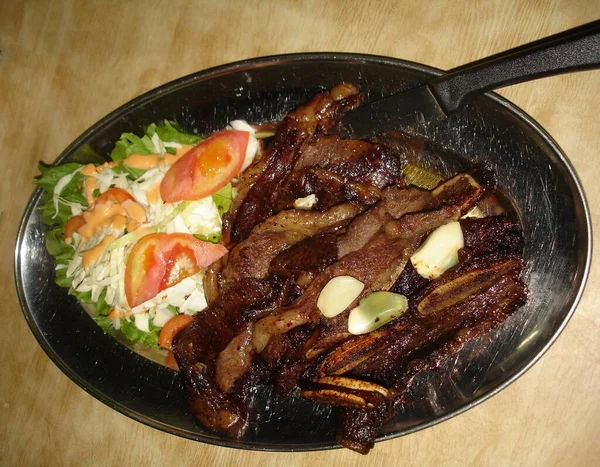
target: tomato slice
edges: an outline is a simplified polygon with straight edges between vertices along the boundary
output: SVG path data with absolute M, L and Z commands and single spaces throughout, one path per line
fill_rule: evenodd
M 183 329 L 194 320 L 194 317 L 189 315 L 181 314 L 175 316 L 169 320 L 161 330 L 158 339 L 158 344 L 162 347 L 170 350 L 174 337 Z
M 194 147 L 174 163 L 166 173 L 160 185 L 160 192 L 162 199 L 166 202 L 172 202 L 201 199 L 216 192 L 234 178 L 241 169 L 245 156 L 249 138 L 249 132 L 231 130 L 216 133 Z
M 128 200 L 135 201 L 134 197 L 129 193 L 125 190 L 120 188 L 110 188 L 104 192 L 96 199 L 95 204 L 105 204 L 107 203 L 120 204 Z
M 78 231 L 80 227 L 86 224 L 84 217 L 81 215 L 77 215 L 69 218 L 65 224 L 63 236 L 65 241 L 69 243 L 72 238 L 73 234 Z
M 132 248 L 127 260 L 125 274 L 125 292 L 129 306 L 134 307 L 154 297 L 160 292 L 176 284 L 185 278 L 197 273 L 200 269 L 208 266 L 225 254 L 227 250 L 224 246 L 202 241 L 189 234 L 176 233 L 172 234 L 157 233 L 145 236 Z

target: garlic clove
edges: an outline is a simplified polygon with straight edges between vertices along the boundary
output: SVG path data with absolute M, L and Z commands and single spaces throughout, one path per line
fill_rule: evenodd
M 410 258 L 412 264 L 418 273 L 423 277 L 429 279 L 435 279 L 439 277 L 446 271 L 459 263 L 458 252 L 464 245 L 464 237 L 459 221 L 453 221 L 439 227 L 430 234 L 421 246 Z
M 403 295 L 385 291 L 380 291 L 372 293 L 360 301 L 359 306 L 350 311 L 348 322 L 348 331 L 354 335 L 358 335 L 368 333 L 375 330 L 404 313 L 408 308 L 408 299 Z
M 311 209 L 317 204 L 318 200 L 315 194 L 311 194 L 305 197 L 296 199 L 294 202 L 294 207 L 297 209 L 305 210 L 309 210 Z
M 357 279 L 351 276 L 338 276 L 331 279 L 322 290 L 317 301 L 317 306 L 323 315 L 328 318 L 334 317 L 343 312 L 360 295 L 364 288 L 364 284 Z

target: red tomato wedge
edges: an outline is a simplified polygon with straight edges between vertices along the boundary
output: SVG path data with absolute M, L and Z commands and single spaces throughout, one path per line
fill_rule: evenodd
M 175 316 L 169 320 L 161 330 L 158 339 L 158 344 L 162 347 L 170 350 L 172 342 L 175 336 L 183 329 L 194 320 L 193 316 L 182 314 Z
M 81 215 L 77 215 L 69 218 L 66 223 L 64 229 L 63 238 L 64 236 L 65 241 L 69 242 L 75 232 L 76 232 L 86 223 L 84 217 Z
M 216 133 L 194 147 L 174 163 L 164 176 L 160 186 L 160 192 L 162 199 L 166 202 L 172 202 L 201 199 L 216 192 L 234 178 L 241 169 L 245 156 L 249 138 L 249 132 L 231 130 Z
M 135 201 L 134 197 L 129 193 L 125 190 L 120 188 L 111 188 L 99 195 L 95 202 L 97 204 L 105 204 L 111 202 L 114 204 L 121 204 L 128 200 Z
M 176 284 L 185 278 L 197 273 L 200 269 L 206 267 L 224 255 L 228 251 L 224 246 L 202 241 L 189 234 L 176 233 L 172 234 L 157 233 L 145 236 L 134 246 L 128 256 L 125 273 L 125 293 L 130 307 L 135 307 L 154 297 L 160 292 Z

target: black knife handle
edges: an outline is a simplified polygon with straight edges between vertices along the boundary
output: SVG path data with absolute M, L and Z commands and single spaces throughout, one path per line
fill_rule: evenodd
M 449 73 L 429 81 L 428 85 L 446 114 L 457 111 L 475 96 L 491 90 L 522 82 L 569 72 L 600 68 L 600 21 L 596 21 L 498 54 L 449 71 Z

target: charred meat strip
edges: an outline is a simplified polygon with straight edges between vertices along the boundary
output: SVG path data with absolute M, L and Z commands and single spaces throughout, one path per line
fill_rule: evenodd
M 362 210 L 362 206 L 352 203 L 343 203 L 335 206 L 325 211 L 305 211 L 293 210 L 283 211 L 271 217 L 261 224 L 255 227 L 248 239 L 235 246 L 228 256 L 227 263 L 221 274 L 220 288 L 225 291 L 231 286 L 236 287 L 240 279 L 245 277 L 262 278 L 267 276 L 271 262 L 278 254 L 299 242 L 305 239 L 330 231 L 335 231 L 349 222 Z
M 312 194 L 317 196 L 319 209 L 346 200 L 357 200 L 366 204 L 371 204 L 379 198 L 381 188 L 392 185 L 403 186 L 400 157 L 387 147 L 360 140 L 342 140 L 335 136 L 325 136 L 306 144 L 287 182 L 286 187 L 280 198 L 280 204 L 284 206 L 293 203 L 294 199 Z
M 284 188 L 287 177 L 291 173 L 305 143 L 315 135 L 325 132 L 337 123 L 339 116 L 345 111 L 356 107 L 360 102 L 358 91 L 352 85 L 340 85 L 331 91 L 318 94 L 308 103 L 289 113 L 282 122 L 279 127 L 273 143 L 263 160 L 257 162 L 257 168 L 260 164 L 260 175 L 256 176 L 255 170 L 252 170 L 253 182 L 245 180 L 237 200 L 224 221 L 224 234 L 229 243 L 234 243 L 247 238 L 253 228 L 273 214 L 277 199 Z
M 363 453 L 370 449 L 380 428 L 393 414 L 392 408 L 407 390 L 416 374 L 421 371 L 435 369 L 451 354 L 459 350 L 465 342 L 497 326 L 525 302 L 527 291 L 519 276 L 523 264 L 519 260 L 516 269 L 506 270 L 496 276 L 497 282 L 480 284 L 480 288 L 466 287 L 472 292 L 462 300 L 423 318 L 419 318 L 416 310 L 412 312 L 413 323 L 399 323 L 390 328 L 399 333 L 390 338 L 393 333 L 380 332 L 378 337 L 368 339 L 369 357 L 366 361 L 356 355 L 345 362 L 358 359 L 362 363 L 350 371 L 349 376 L 375 380 L 387 387 L 393 388 L 388 399 L 388 403 L 370 407 L 366 404 L 361 408 L 355 404 L 352 408 L 342 410 L 337 438 L 342 445 Z M 302 392 L 305 397 L 343 407 L 347 407 L 344 388 L 337 388 L 337 393 L 331 394 L 329 399 L 313 397 L 311 393 Z M 388 340 L 389 346 L 380 346 L 375 349 L 372 343 L 379 340 Z M 513 263 L 513 258 L 498 258 L 498 262 Z M 471 286 L 478 282 L 477 276 L 470 276 L 469 281 Z M 348 392 L 352 394 L 354 385 L 349 385 Z M 355 353 L 360 344 L 353 342 Z M 343 373 L 348 373 L 349 366 L 343 367 Z M 360 419 L 360 429 L 356 423 Z M 336 395 L 341 400 L 336 402 Z M 488 265 L 483 269 L 493 267 Z M 454 278 L 463 284 L 460 279 Z
M 288 306 L 283 308 L 277 313 L 266 317 L 257 322 L 254 332 L 253 345 L 257 352 L 261 352 L 266 346 L 273 335 L 285 333 L 293 328 L 321 318 L 316 304 L 319 294 L 323 288 L 333 277 L 347 275 L 354 277 L 365 284 L 362 296 L 374 290 L 388 290 L 398 277 L 410 255 L 414 252 L 422 236 L 427 232 L 446 222 L 458 219 L 459 213 L 457 208 L 445 207 L 439 210 L 426 213 L 404 215 L 400 220 L 387 222 L 369 241 L 361 250 L 348 254 L 326 269 L 309 285 L 304 294 Z
M 490 170 L 483 166 L 479 166 L 469 172 L 459 174 L 441 183 L 431 192 L 443 205 L 460 206 L 462 214 L 465 214 L 470 210 L 482 199 L 496 190 L 496 180 L 494 175 Z
M 394 187 L 384 189 L 382 199 L 377 205 L 355 218 L 349 226 L 345 234 L 340 236 L 338 242 L 338 254 L 340 258 L 351 252 L 361 249 L 376 232 L 387 222 L 401 217 L 405 214 L 429 210 L 440 205 L 430 192 L 414 188 L 401 189 Z
M 490 216 L 492 217 L 460 219 L 460 223 L 464 238 L 464 249 L 459 253 L 464 263 L 467 258 L 481 256 L 496 252 L 518 254 L 522 249 L 523 238 L 521 228 L 517 223 L 506 216 Z M 407 296 L 411 296 L 427 285 L 431 280 L 421 277 L 410 262 L 390 290 Z
M 338 242 L 337 235 L 333 233 L 326 233 L 305 239 L 282 252 L 270 262 L 269 273 L 272 274 L 292 277 L 296 285 L 303 289 L 313 280 L 315 276 L 336 261 L 338 256 Z

